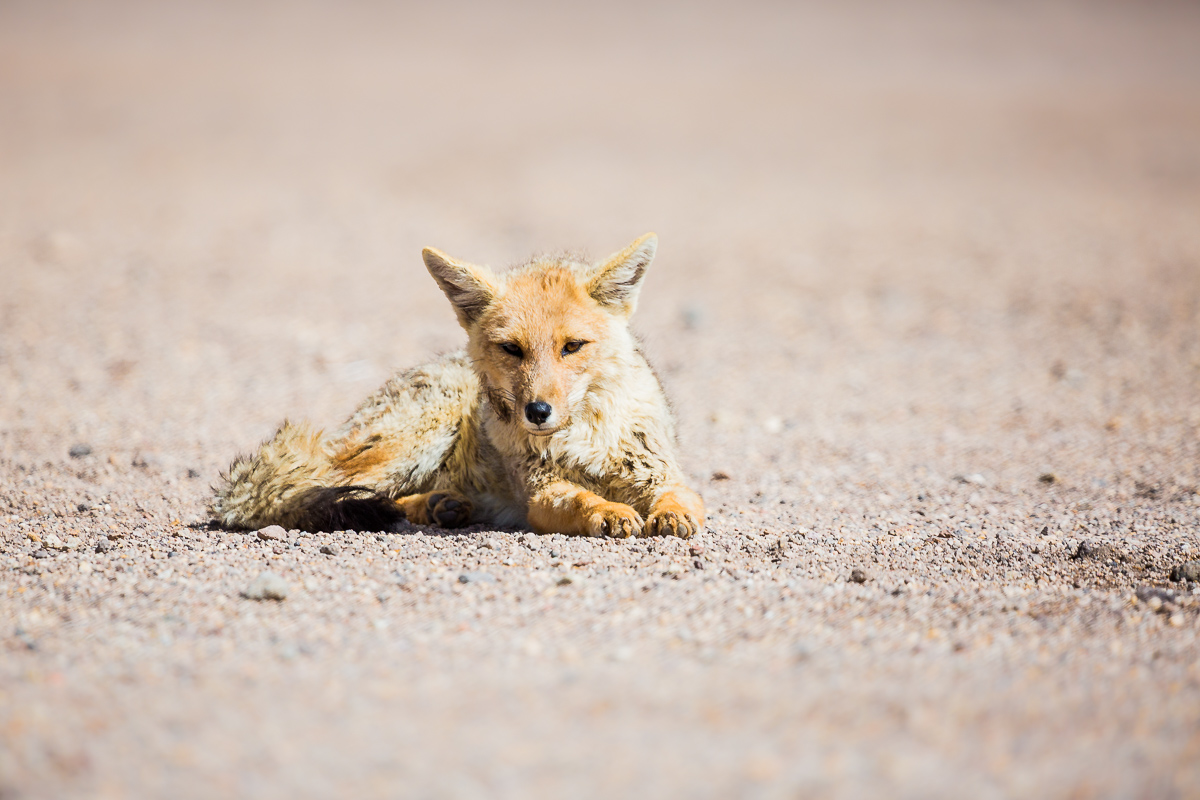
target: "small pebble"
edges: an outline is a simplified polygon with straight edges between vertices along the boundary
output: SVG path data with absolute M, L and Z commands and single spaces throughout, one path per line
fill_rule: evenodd
M 70 458 L 81 458 L 90 455 L 93 451 L 90 445 L 83 443 L 78 443 L 71 446 L 68 451 Z
M 1120 556 L 1119 552 L 1111 544 L 1098 543 L 1087 541 L 1083 541 L 1078 546 L 1071 558 L 1075 560 L 1089 559 L 1102 560 L 1114 559 Z
M 100 537 L 95 544 L 95 552 L 100 553 L 107 552 L 111 547 L 111 542 L 105 537 Z
M 276 525 L 272 525 L 263 528 L 257 531 L 258 538 L 272 541 L 277 540 L 281 540 L 286 536 L 286 531 L 280 526 Z
M 866 582 L 868 579 L 867 573 L 863 570 L 859 568 L 854 568 L 850 574 L 850 579 L 852 582 L 861 584 Z
M 319 549 L 321 553 L 332 556 L 336 556 L 340 554 L 340 548 L 335 544 L 328 544 L 326 545 L 322 545 Z
M 1185 581 L 1200 582 L 1200 560 L 1191 560 L 1178 565 L 1172 568 L 1169 576 L 1172 581 Z
M 251 583 L 243 593 L 244 598 L 260 601 L 265 600 L 272 600 L 281 601 L 287 598 L 288 592 L 288 586 L 282 578 L 273 572 L 263 572 Z
M 496 582 L 496 578 L 491 573 L 476 571 L 462 573 L 458 577 L 458 582 L 465 584 L 474 583 L 492 583 Z
M 1149 604 L 1157 610 L 1164 602 L 1172 602 L 1175 598 L 1175 593 L 1169 590 L 1156 587 L 1144 586 L 1138 588 L 1135 593 L 1138 600 Z

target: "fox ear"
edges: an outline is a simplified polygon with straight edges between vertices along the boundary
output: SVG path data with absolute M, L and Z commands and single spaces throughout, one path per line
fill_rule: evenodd
M 599 303 L 620 311 L 627 317 L 635 310 L 641 284 L 647 269 L 656 252 L 657 236 L 653 233 L 647 233 L 619 252 L 608 258 L 593 273 L 587 285 L 588 294 Z
M 435 248 L 423 248 L 423 260 L 429 272 L 450 301 L 463 327 L 467 327 L 474 322 L 495 297 L 497 289 L 489 270 L 456 260 Z

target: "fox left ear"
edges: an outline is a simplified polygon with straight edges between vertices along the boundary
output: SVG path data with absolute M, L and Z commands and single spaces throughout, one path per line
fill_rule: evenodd
M 636 240 L 629 246 L 609 258 L 595 270 L 587 285 L 588 294 L 602 305 L 618 310 L 626 316 L 630 316 L 635 310 L 640 287 L 647 269 L 655 254 L 657 245 L 657 236 L 653 233 L 647 233 Z
M 468 330 L 497 295 L 497 288 L 490 270 L 459 261 L 434 248 L 426 247 L 423 251 L 423 260 L 429 272 L 450 301 L 463 328 Z

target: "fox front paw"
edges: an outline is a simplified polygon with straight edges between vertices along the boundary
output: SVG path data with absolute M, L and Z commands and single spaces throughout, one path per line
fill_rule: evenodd
M 701 525 L 691 514 L 680 510 L 660 510 L 651 514 L 644 528 L 644 536 L 672 535 L 682 538 L 688 538 L 700 531 Z
M 643 528 L 643 520 L 639 513 L 627 504 L 606 502 L 592 510 L 586 520 L 585 533 L 591 536 L 599 536 L 617 538 L 627 538 L 641 535 Z

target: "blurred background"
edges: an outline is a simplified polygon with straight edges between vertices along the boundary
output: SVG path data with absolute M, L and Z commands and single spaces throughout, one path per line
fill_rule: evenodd
M 497 267 L 563 248 L 603 257 L 649 229 L 662 238 L 636 323 L 679 406 L 692 471 L 732 468 L 814 473 L 814 464 L 983 469 L 1022 478 L 1054 461 L 1083 480 L 1088 458 L 1105 458 L 1103 470 L 1186 468 L 1200 422 L 1197 331 L 1200 270 L 1200 7 L 1193 3 L 609 3 L 4 2 L 0 12 L 0 455 L 56 461 L 81 442 L 120 465 L 149 457 L 173 475 L 214 473 L 288 415 L 334 425 L 393 370 L 458 345 L 463 336 L 418 258 L 424 244 Z

